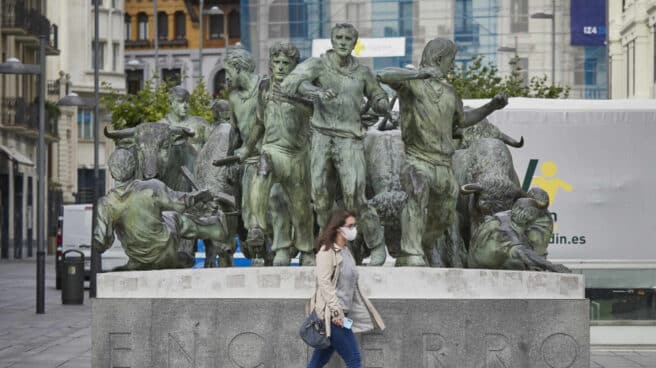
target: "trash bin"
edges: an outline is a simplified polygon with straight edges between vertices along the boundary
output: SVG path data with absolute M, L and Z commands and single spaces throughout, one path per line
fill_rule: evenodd
M 77 250 L 66 250 L 62 256 L 62 304 L 83 304 L 84 294 L 84 254 Z M 76 253 L 80 256 L 70 256 L 71 253 Z

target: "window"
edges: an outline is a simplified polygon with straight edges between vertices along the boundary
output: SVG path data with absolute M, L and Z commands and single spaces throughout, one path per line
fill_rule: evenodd
M 294 1 L 289 3 L 289 27 L 290 37 L 294 37 L 305 38 L 308 32 L 308 18 L 307 5 L 301 0 L 292 0 Z
M 113 72 L 118 70 L 120 52 L 119 43 L 113 43 L 112 48 L 112 68 Z
M 128 94 L 136 95 L 143 87 L 143 70 L 126 70 L 126 88 Z
M 652 37 L 653 39 L 653 79 L 655 83 L 656 81 L 656 24 L 653 29 Z
M 221 14 L 214 14 L 209 16 L 209 39 L 218 39 L 222 37 L 224 29 L 223 21 L 225 16 Z
M 597 60 L 593 58 L 581 58 L 577 60 L 575 68 L 575 85 L 597 85 Z
M 511 32 L 515 33 L 520 32 L 528 32 L 528 0 L 511 0 Z
M 351 2 L 350 2 L 346 4 L 346 19 L 348 23 L 355 24 L 360 21 L 361 17 L 363 3 Z
M 272 38 L 289 38 L 289 28 L 288 24 L 290 19 L 288 10 L 285 2 L 281 0 L 275 0 L 270 7 L 269 12 L 269 36 Z
M 106 43 L 102 41 L 99 44 L 98 66 L 99 70 L 105 70 L 105 63 L 104 65 L 105 57 L 105 49 Z M 96 42 L 92 41 L 91 48 L 92 52 L 91 53 L 91 67 L 93 70 L 95 63 L 95 43 Z
M 78 111 L 78 139 L 87 140 L 93 140 L 93 109 L 83 109 L 79 108 Z
M 147 14 L 142 12 L 138 14 L 138 39 L 141 40 L 147 40 L 148 38 L 148 18 Z
M 181 11 L 177 11 L 174 16 L 175 38 L 176 39 L 185 39 L 186 37 L 186 18 L 185 13 Z
M 240 28 L 240 15 L 239 11 L 234 11 L 230 12 L 228 18 L 228 32 L 229 38 L 239 38 L 241 37 Z
M 516 67 L 520 77 L 524 86 L 528 86 L 529 82 L 528 63 L 528 58 L 517 58 L 514 60 L 517 60 Z
M 112 3 L 112 8 L 114 9 L 118 9 L 119 7 L 119 0 L 112 0 L 111 5 Z
M 412 36 L 413 32 L 413 22 L 412 18 L 413 12 L 413 2 L 403 2 L 399 4 L 399 28 L 401 36 Z
M 177 68 L 173 68 L 175 69 L 162 69 L 162 81 L 173 82 L 175 86 L 176 85 L 180 85 L 181 81 L 181 69 Z
M 131 16 L 127 14 L 125 14 L 124 19 L 125 26 L 124 30 L 125 34 L 125 40 L 127 41 L 131 39 L 132 35 L 132 23 Z
M 164 40 L 168 39 L 168 17 L 166 12 L 158 12 L 157 19 L 157 26 L 158 30 L 157 31 L 158 39 L 162 39 Z

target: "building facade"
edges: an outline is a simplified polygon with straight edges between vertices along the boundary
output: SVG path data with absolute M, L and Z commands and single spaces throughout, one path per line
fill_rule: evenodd
M 242 0 L 240 4 L 242 21 L 242 42 L 257 58 L 259 72 L 267 72 L 268 48 L 276 41 L 289 40 L 300 48 L 303 59 L 312 55 L 312 39 L 329 38 L 332 24 L 344 22 L 353 23 L 358 29 L 361 37 L 382 38 L 403 37 L 405 41 L 405 54 L 401 56 L 362 58 L 362 62 L 377 70 L 385 67 L 418 64 L 423 48 L 428 41 L 438 36 L 453 39 L 459 47 L 457 63 L 462 66 L 466 65 L 474 55 L 483 55 L 485 60 L 496 64 L 502 73 L 511 73 L 509 62 L 516 55 L 526 78 L 546 75 L 550 83 L 553 73 L 556 84 L 571 86 L 572 98 L 607 98 L 607 54 L 605 46 L 572 45 L 571 10 L 578 11 L 581 2 L 574 0 L 453 0 L 374 0 L 356 1 L 334 0 Z M 605 14 L 605 1 L 601 0 L 592 6 Z M 555 49 L 552 49 L 552 35 L 555 40 Z M 552 65 L 552 52 L 557 57 Z
M 200 0 L 161 0 L 157 1 L 125 0 L 124 30 L 126 51 L 125 56 L 125 70 L 127 78 L 127 93 L 135 93 L 144 87 L 144 83 L 157 75 L 164 79 L 171 79 L 189 90 L 195 88 L 202 72 L 202 79 L 208 91 L 214 95 L 219 95 L 225 86 L 225 73 L 223 66 L 226 45 L 236 45 L 241 39 L 241 15 L 238 1 L 204 0 L 203 5 L 204 9 L 202 17 L 203 29 L 201 42 L 200 13 Z M 157 31 L 154 27 L 157 20 Z
M 94 2 L 98 1 L 99 11 L 99 73 L 101 98 L 109 91 L 105 84 L 119 92 L 125 92 L 123 16 L 124 0 L 48 0 L 48 15 L 59 25 L 59 46 L 62 53 L 57 57 L 50 58 L 48 66 L 48 77 L 50 89 L 55 99 L 60 99 L 70 93 L 75 93 L 90 103 L 86 106 L 72 107 L 61 107 L 61 114 L 58 127 L 61 140 L 53 151 L 52 165 L 55 169 L 55 178 L 63 192 L 63 203 L 93 203 L 94 178 L 93 169 L 94 164 L 93 133 L 94 109 Z M 106 159 L 113 148 L 113 142 L 105 138 L 101 133 L 105 125 L 109 123 L 106 113 L 100 109 L 100 144 L 99 148 L 100 190 L 101 196 L 110 183 L 110 179 L 106 172 Z
M 32 256 L 32 251 L 36 246 L 36 235 L 33 230 L 36 226 L 36 205 L 47 205 L 36 202 L 37 174 L 36 168 L 39 113 L 38 103 L 39 95 L 39 79 L 37 75 L 16 75 L 2 74 L 0 78 L 0 241 L 0 257 L 5 258 L 10 257 L 10 253 L 16 258 L 23 257 L 23 250 L 27 248 L 27 256 Z M 3 63 L 14 57 L 24 64 L 39 64 L 39 35 L 49 35 L 49 41 L 46 50 L 46 58 L 59 54 L 57 43 L 57 26 L 46 15 L 46 0 L 2 0 L 0 4 L 0 49 Z M 46 111 L 46 176 L 50 177 L 53 171 L 50 153 L 58 140 L 56 106 L 48 104 Z
M 611 84 L 611 98 L 656 98 L 656 0 L 626 0 L 624 1 L 610 1 L 608 10 L 609 24 L 609 51 Z

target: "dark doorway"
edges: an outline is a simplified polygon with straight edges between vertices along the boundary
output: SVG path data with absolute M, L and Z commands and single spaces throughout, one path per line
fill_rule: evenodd
M 76 197 L 76 202 L 79 204 L 90 204 L 94 202 L 94 169 L 78 169 L 78 189 Z M 105 170 L 100 168 L 99 173 L 99 196 L 103 196 L 105 192 Z
M 226 89 L 226 73 L 224 69 L 221 69 L 215 74 L 214 79 L 214 85 L 213 96 L 216 98 L 224 98 L 225 93 Z
M 23 175 L 14 175 L 14 237 L 13 241 L 14 247 L 14 258 L 18 259 L 22 258 L 23 238 L 22 230 L 24 217 L 22 200 L 24 195 L 23 180 Z
M 171 69 L 162 69 L 162 80 L 168 82 L 173 83 L 173 85 L 177 86 L 181 84 L 181 70 L 178 68 L 175 68 Z
M 130 94 L 136 95 L 139 91 L 143 89 L 144 78 L 143 74 L 143 70 L 126 70 L 126 83 L 127 93 Z
M 8 238 L 9 230 L 9 205 L 8 207 L 9 199 L 8 195 L 9 191 L 9 182 L 7 174 L 0 174 L 0 204 L 1 208 L 0 215 L 0 222 L 1 226 L 0 231 L 0 239 L 1 243 L 0 252 L 0 257 L 4 259 L 8 259 L 9 249 L 9 236 Z

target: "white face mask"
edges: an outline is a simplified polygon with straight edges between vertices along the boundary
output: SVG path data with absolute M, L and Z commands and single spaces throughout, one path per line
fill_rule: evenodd
M 343 226 L 345 227 L 340 227 L 339 229 L 341 233 L 347 241 L 354 241 L 357 236 L 357 228 L 355 227 L 350 228 Z

